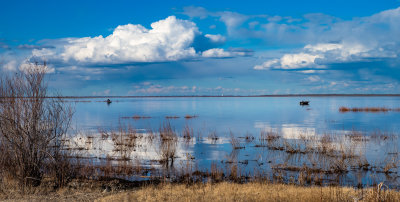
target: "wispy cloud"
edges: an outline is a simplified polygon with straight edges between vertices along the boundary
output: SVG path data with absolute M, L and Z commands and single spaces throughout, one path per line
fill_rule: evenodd
M 300 25 L 292 25 L 296 34 L 311 37 L 302 41 L 309 43 L 302 49 L 294 53 L 288 53 L 279 58 L 273 58 L 253 68 L 258 70 L 267 69 L 280 69 L 285 70 L 298 69 L 302 69 L 328 68 L 329 64 L 391 59 L 396 59 L 400 53 L 400 38 L 395 36 L 400 36 L 400 30 L 398 22 L 400 22 L 400 8 L 387 10 L 368 17 L 358 18 L 348 21 L 337 20 L 333 17 L 317 15 L 306 16 L 309 21 L 307 24 L 308 30 L 304 30 L 300 29 Z M 282 35 L 290 34 L 289 30 L 283 29 Z M 320 19 L 316 23 L 314 19 Z M 294 37 L 287 36 L 289 39 Z

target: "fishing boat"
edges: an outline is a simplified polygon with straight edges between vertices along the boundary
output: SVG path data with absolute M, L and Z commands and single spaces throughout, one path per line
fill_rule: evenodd
M 309 102 L 311 101 L 300 101 L 300 105 L 309 105 Z

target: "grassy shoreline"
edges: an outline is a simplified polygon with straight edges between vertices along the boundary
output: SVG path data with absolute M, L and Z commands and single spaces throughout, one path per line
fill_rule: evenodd
M 46 190 L 42 188 L 37 188 L 28 194 L 18 195 L 0 193 L 0 201 L 96 201 L 100 202 L 119 201 L 305 201 L 309 202 L 318 201 L 400 201 L 400 192 L 395 190 L 385 189 L 385 186 L 381 184 L 374 187 L 360 189 L 356 189 L 351 187 L 331 186 L 303 186 L 287 184 L 258 182 L 240 183 L 227 182 L 211 183 L 196 183 L 192 184 L 176 183 L 168 183 L 150 184 L 144 183 L 130 184 L 126 184 L 113 180 L 115 181 L 95 181 L 73 182 L 66 187 L 54 190 Z
M 242 184 L 236 183 L 222 182 L 215 184 L 196 184 L 187 186 L 182 184 L 164 184 L 157 186 L 150 186 L 142 188 L 136 191 L 128 191 L 104 197 L 96 200 L 100 202 L 113 201 L 306 201 L 310 202 L 315 201 L 400 201 L 400 193 L 396 191 L 390 190 L 384 191 L 377 188 L 373 188 L 358 190 L 348 187 L 309 187 L 294 185 L 261 183 L 257 182 Z

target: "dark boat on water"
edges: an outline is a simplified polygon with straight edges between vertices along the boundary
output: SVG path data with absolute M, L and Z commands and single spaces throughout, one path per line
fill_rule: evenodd
M 113 102 L 109 99 L 106 100 L 107 104 L 111 104 Z
M 300 101 L 300 105 L 303 105 L 301 106 L 305 105 L 309 105 L 309 102 L 311 101 Z

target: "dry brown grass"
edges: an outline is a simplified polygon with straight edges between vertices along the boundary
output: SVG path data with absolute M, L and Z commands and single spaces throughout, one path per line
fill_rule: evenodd
M 113 201 L 306 201 L 310 202 L 315 201 L 400 201 L 400 193 L 392 190 L 386 191 L 376 188 L 358 190 L 346 187 L 306 187 L 291 185 L 276 184 L 254 183 L 241 184 L 224 182 L 223 183 L 211 184 L 179 185 L 167 184 L 155 186 L 147 186 L 135 191 L 128 191 L 104 197 L 97 200 L 106 202 Z
M 7 192 L 0 192 L 0 201 L 27 201 L 28 202 L 37 201 L 93 201 L 96 199 L 110 195 L 118 191 L 123 190 L 127 190 L 128 186 L 132 187 L 132 185 L 126 184 L 117 180 L 102 181 L 88 180 L 74 180 L 68 183 L 68 185 L 62 188 L 56 189 L 52 186 L 52 181 L 44 180 L 42 184 L 38 187 L 31 188 L 24 193 L 23 194 L 19 192 L 11 190 L 7 190 Z
M 380 184 L 372 188 L 360 189 L 356 189 L 348 187 L 324 187 L 316 186 L 310 187 L 280 184 L 271 184 L 259 182 L 255 182 L 243 184 L 224 182 L 212 184 L 208 184 L 198 183 L 190 185 L 184 184 L 173 184 L 169 183 L 156 185 L 150 184 L 125 185 L 115 181 L 105 181 L 101 182 L 91 181 L 83 181 L 79 182 L 71 182 L 68 187 L 55 190 L 44 188 L 37 188 L 28 194 L 23 195 L 13 194 L 6 194 L 0 193 L 0 201 L 97 201 L 101 202 L 120 201 L 219 201 L 305 201 L 309 202 L 320 201 L 400 201 L 400 193 L 397 191 L 384 189 L 385 185 Z

